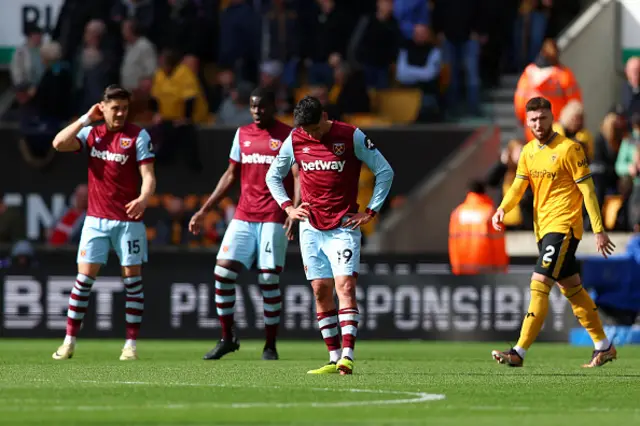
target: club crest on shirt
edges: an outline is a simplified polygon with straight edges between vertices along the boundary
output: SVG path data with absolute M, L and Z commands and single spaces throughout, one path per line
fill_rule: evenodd
M 552 154 L 550 158 L 553 163 L 555 163 L 558 157 L 558 155 L 556 154 Z
M 282 144 L 282 141 L 277 139 L 270 139 L 270 144 L 269 142 L 270 149 L 275 151 L 279 149 Z
M 345 153 L 345 143 L 340 143 L 342 142 L 339 143 L 334 143 L 333 146 L 333 152 L 334 154 L 339 156 Z
M 126 149 L 130 148 L 133 142 L 131 138 L 120 138 L 120 144 L 121 148 Z

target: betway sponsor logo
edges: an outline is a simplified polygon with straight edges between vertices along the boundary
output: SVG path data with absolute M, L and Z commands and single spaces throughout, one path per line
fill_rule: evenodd
M 91 157 L 97 158 L 105 161 L 109 161 L 119 163 L 123 165 L 126 163 L 130 156 L 128 155 L 112 153 L 112 152 L 104 150 L 104 151 L 96 149 L 95 147 L 92 147 L 91 153 Z
M 257 153 L 251 154 L 246 154 L 242 153 L 242 164 L 271 164 L 276 157 L 271 155 L 262 155 Z
M 304 171 L 319 171 L 328 170 L 342 172 L 347 161 L 330 161 L 316 160 L 311 162 L 307 162 L 301 161 L 301 164 Z

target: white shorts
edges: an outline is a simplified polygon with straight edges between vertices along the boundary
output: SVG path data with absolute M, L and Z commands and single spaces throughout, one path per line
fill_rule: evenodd
M 249 222 L 233 219 L 226 230 L 217 258 L 221 260 L 231 260 L 240 262 L 249 270 L 255 261 L 259 269 L 268 269 L 272 270 L 284 266 L 288 242 L 283 224 L 271 222 Z
M 300 222 L 300 246 L 304 268 L 307 280 L 330 278 L 341 276 L 355 276 L 359 273 L 361 241 L 361 232 L 359 228 L 354 230 L 342 227 L 325 231 L 318 230 L 311 226 L 308 221 Z
M 110 248 L 114 248 L 122 266 L 140 265 L 147 262 L 147 238 L 145 225 L 141 222 L 132 222 L 113 220 L 87 216 L 84 222 L 78 250 L 77 263 L 106 264 L 108 259 Z

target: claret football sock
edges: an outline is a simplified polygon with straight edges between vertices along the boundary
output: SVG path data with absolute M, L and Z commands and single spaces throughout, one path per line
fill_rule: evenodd
M 236 272 L 218 265 L 214 268 L 215 286 L 215 297 L 216 311 L 221 324 L 223 340 L 233 340 L 233 330 L 236 294 L 235 287 L 235 283 L 238 275 Z
M 126 319 L 125 323 L 126 327 L 126 340 L 135 342 L 138 336 L 142 320 L 144 309 L 144 298 L 142 278 L 141 276 L 123 278 L 126 292 L 126 300 L 125 309 Z
M 530 285 L 531 293 L 531 300 L 521 329 L 520 338 L 515 346 L 521 349 L 528 350 L 537 337 L 541 330 L 548 312 L 550 287 L 542 282 L 533 279 Z
M 330 355 L 330 362 L 336 362 L 340 359 L 342 354 L 340 342 L 340 337 L 338 331 L 338 313 L 335 309 L 330 311 L 317 313 L 317 317 L 318 325 Z
M 266 347 L 275 348 L 275 344 L 277 335 L 278 327 L 280 323 L 280 314 L 282 306 L 281 295 L 279 284 L 279 269 L 271 270 L 265 269 L 260 271 L 258 278 L 259 285 L 263 296 L 263 310 L 266 341 L 265 343 Z
M 606 335 L 600 318 L 597 311 L 597 307 L 592 299 L 584 288 L 581 285 L 576 287 L 565 289 L 561 287 L 561 292 L 570 302 L 574 314 L 582 326 L 586 329 L 594 343 L 595 350 L 605 350 L 609 348 L 611 344 Z
M 69 299 L 69 306 L 67 316 L 67 322 L 65 344 L 74 344 L 76 336 L 80 329 L 81 325 L 89 304 L 89 298 L 92 286 L 96 279 L 82 274 L 78 274 Z
M 342 356 L 354 361 L 354 351 L 360 315 L 357 307 L 345 308 L 339 310 L 338 314 L 342 337 Z

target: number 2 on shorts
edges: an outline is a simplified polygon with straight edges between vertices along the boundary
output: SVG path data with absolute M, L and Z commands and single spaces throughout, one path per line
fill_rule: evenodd
M 545 249 L 545 253 L 543 256 L 543 261 L 551 263 L 553 259 L 553 255 L 555 254 L 555 247 L 551 245 L 548 245 Z

